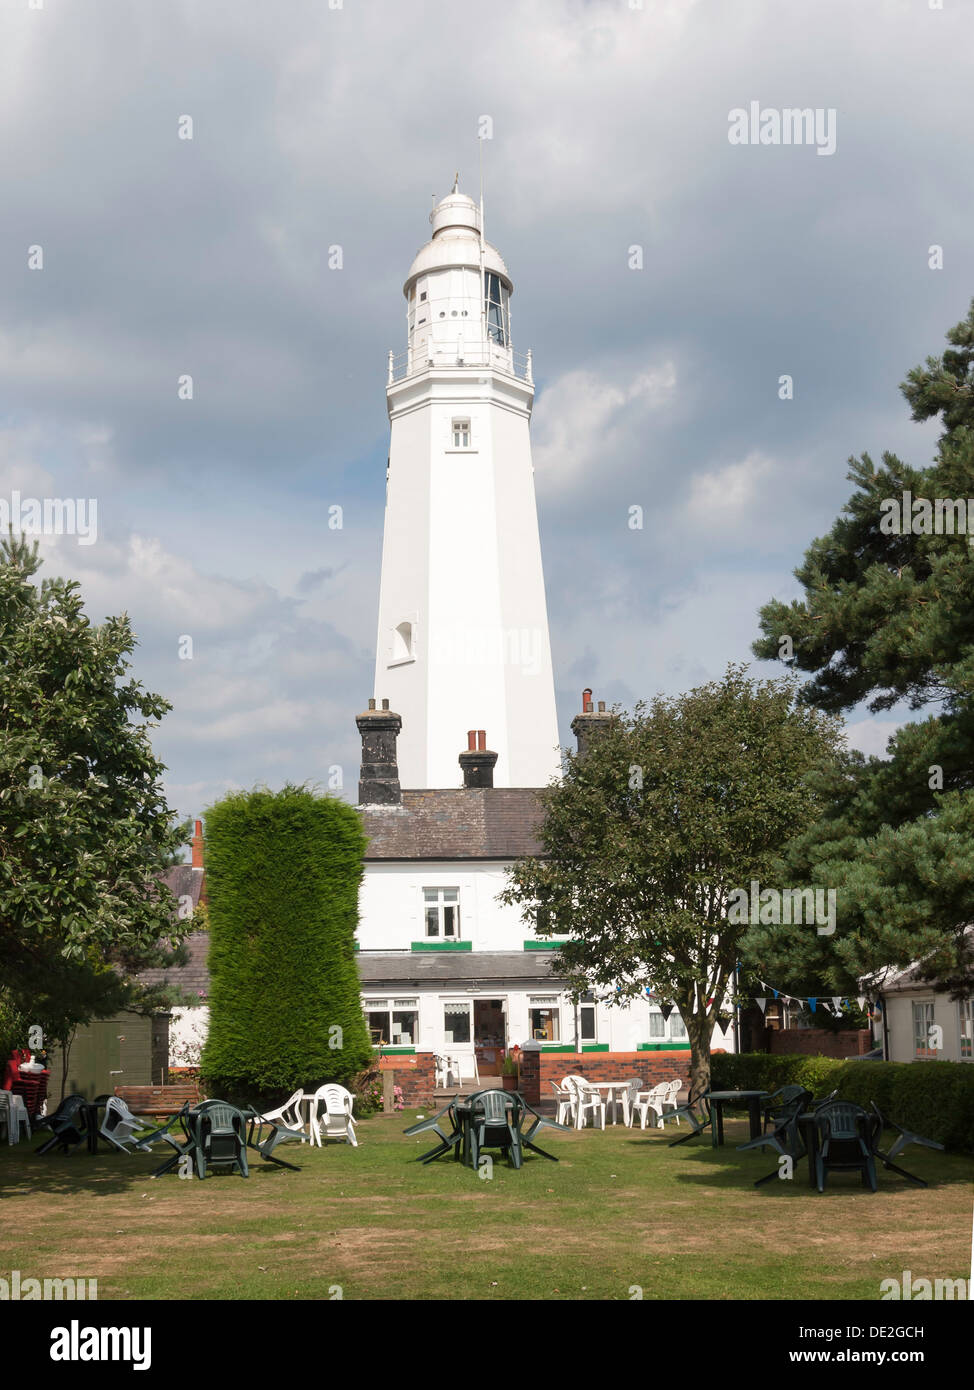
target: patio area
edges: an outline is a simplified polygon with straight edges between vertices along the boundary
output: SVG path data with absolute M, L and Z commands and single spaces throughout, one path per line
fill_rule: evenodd
M 819 1195 L 802 1178 L 751 1185 L 770 1166 L 768 1153 L 738 1153 L 732 1144 L 747 1139 L 747 1119 L 728 1117 L 726 1145 L 713 1149 L 707 1135 L 670 1149 L 675 1130 L 613 1128 L 544 1134 L 558 1165 L 528 1156 L 520 1172 L 495 1162 L 490 1180 L 479 1180 L 458 1163 L 411 1163 L 429 1144 L 427 1134 L 410 1139 L 401 1132 L 429 1108 L 364 1119 L 359 1126 L 359 1147 L 284 1145 L 277 1153 L 300 1165 L 300 1173 L 256 1166 L 247 1182 L 232 1174 L 185 1182 L 172 1173 L 151 1181 L 160 1155 L 76 1152 L 36 1157 L 28 1144 L 0 1145 L 0 1184 L 6 1192 L 2 1263 L 24 1275 L 97 1278 L 99 1298 L 328 1299 L 338 1285 L 345 1299 L 631 1299 L 636 1285 L 645 1299 L 880 1299 L 880 1281 L 911 1269 L 914 1277 L 967 1278 L 970 1255 L 970 1197 L 974 1160 L 955 1154 L 913 1149 L 908 1167 L 930 1184 L 920 1189 L 883 1170 L 874 1195 L 852 1174 L 838 1174 Z

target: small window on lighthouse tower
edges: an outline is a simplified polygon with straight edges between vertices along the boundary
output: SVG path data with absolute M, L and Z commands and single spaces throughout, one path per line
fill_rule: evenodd
M 456 449 L 466 449 L 470 447 L 470 421 L 466 419 L 461 420 L 456 419 L 452 421 L 453 435 L 453 447 Z
M 393 630 L 392 651 L 392 663 L 414 660 L 413 639 L 413 626 L 411 622 L 403 621 Z

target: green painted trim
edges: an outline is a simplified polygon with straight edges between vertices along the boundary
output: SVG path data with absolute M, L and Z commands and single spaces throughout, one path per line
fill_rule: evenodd
M 414 1055 L 417 1049 L 413 1046 L 403 1046 L 384 1045 L 373 1049 L 380 1056 L 405 1055 Z
M 583 1044 L 580 1050 L 584 1053 L 591 1052 L 609 1052 L 609 1044 Z
M 575 1049 L 573 1045 L 548 1043 L 541 1043 L 542 1052 L 549 1053 L 574 1053 Z
M 663 1043 L 642 1043 L 637 1046 L 637 1051 L 690 1051 L 690 1043 L 681 1043 L 665 1042 Z
M 420 951 L 472 951 L 472 941 L 430 940 L 411 943 L 411 950 L 415 952 Z
M 523 941 L 523 949 L 526 951 L 544 951 L 557 949 L 569 943 L 564 940 L 543 940 L 534 939 Z

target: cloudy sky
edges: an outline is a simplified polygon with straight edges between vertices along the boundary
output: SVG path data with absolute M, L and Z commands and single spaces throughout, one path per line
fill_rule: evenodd
M 139 636 L 136 675 L 175 706 L 156 737 L 172 805 L 189 817 L 231 787 L 326 779 L 337 764 L 353 796 L 359 758 L 354 718 L 372 691 L 388 425 L 384 397 L 387 351 L 406 346 L 402 281 L 428 230 L 431 195 L 445 196 L 459 168 L 462 188 L 476 195 L 480 117 L 491 116 L 493 138 L 484 142 L 488 234 L 514 275 L 514 346 L 533 349 L 538 389 L 532 431 L 562 742 L 585 684 L 612 703 L 690 688 L 749 655 L 761 603 L 798 594 L 792 570 L 848 497 L 847 457 L 888 449 L 919 465 L 931 456 L 937 428 L 912 423 L 897 385 L 965 313 L 974 290 L 972 167 L 974 6 L 958 0 L 692 0 L 540 0 L 484 5 L 445 0 L 162 0 L 155 2 L 0 0 L 0 494 L 97 498 L 98 542 L 45 539 L 46 569 L 79 579 L 93 619 L 126 609 Z M 751 103 L 835 110 L 835 154 L 809 146 L 731 145 L 728 112 Z M 879 753 L 902 712 L 853 717 L 852 741 Z M 794 400 L 778 399 L 781 375 L 794 377 Z M 342 505 L 344 529 L 328 529 L 328 508 Z M 928 268 L 930 246 L 943 246 L 943 270 Z M 177 396 L 183 375 L 193 376 L 193 400 Z M 634 505 L 645 509 L 641 532 L 627 524 Z M 342 269 L 328 268 L 332 245 L 343 247 Z M 178 656 L 183 636 L 193 637 L 193 660 Z

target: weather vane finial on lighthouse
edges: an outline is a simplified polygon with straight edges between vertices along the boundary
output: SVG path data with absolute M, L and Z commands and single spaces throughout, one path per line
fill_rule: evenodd
M 455 175 L 455 179 L 454 186 L 452 192 L 457 194 L 459 190 L 459 172 L 457 171 Z

